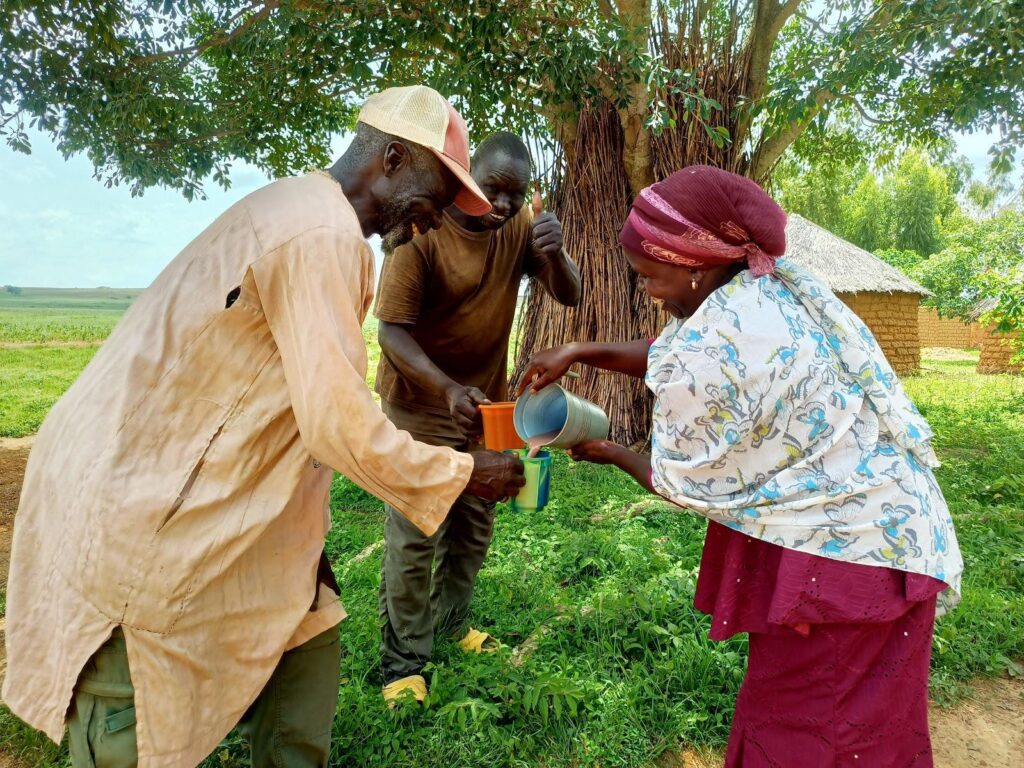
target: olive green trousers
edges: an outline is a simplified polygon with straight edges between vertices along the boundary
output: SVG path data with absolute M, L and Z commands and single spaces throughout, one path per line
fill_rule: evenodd
M 331 730 L 338 699 L 340 655 L 339 628 L 335 626 L 284 654 L 264 688 L 236 727 L 250 744 L 252 768 L 326 768 L 329 758 Z M 138 761 L 135 725 L 134 695 L 123 632 L 117 627 L 109 640 L 94 654 L 83 670 L 76 685 L 68 720 L 70 757 L 73 768 L 134 768 Z

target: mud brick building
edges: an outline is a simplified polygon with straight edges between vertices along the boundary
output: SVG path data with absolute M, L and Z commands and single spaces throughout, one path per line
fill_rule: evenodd
M 914 373 L 920 368 L 919 306 L 921 299 L 929 294 L 927 290 L 884 261 L 798 215 L 790 214 L 787 228 L 787 257 L 817 275 L 856 313 L 871 330 L 895 371 L 900 374 Z
M 933 307 L 923 307 L 919 308 L 919 332 L 921 348 L 938 347 L 958 349 L 975 349 L 980 347 L 984 331 L 980 324 L 976 322 L 967 323 L 957 318 L 941 318 Z
M 1024 373 L 1024 366 L 1011 363 L 1011 359 L 1017 355 L 1018 348 L 1013 339 L 1011 334 L 997 332 L 994 327 L 988 327 L 981 330 L 979 361 L 977 365 L 977 372 L 990 374 L 1007 373 L 1019 374 Z M 984 313 L 994 308 L 997 299 L 991 298 L 979 303 L 972 314 L 975 319 L 979 318 Z

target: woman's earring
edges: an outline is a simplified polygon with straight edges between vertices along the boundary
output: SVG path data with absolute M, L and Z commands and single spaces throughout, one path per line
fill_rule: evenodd
M 691 271 L 691 286 L 692 290 L 696 290 L 698 288 L 699 282 L 697 278 L 696 273 Z

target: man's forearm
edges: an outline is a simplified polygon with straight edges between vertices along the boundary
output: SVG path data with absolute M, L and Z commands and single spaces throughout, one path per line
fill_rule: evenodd
M 581 297 L 581 280 L 578 268 L 563 248 L 555 257 L 548 259 L 536 278 L 554 299 L 565 306 L 574 307 L 578 305 Z
M 444 397 L 449 390 L 458 384 L 432 362 L 415 339 L 403 325 L 381 321 L 379 324 L 378 337 L 382 352 L 402 375 L 406 379 L 425 391 Z

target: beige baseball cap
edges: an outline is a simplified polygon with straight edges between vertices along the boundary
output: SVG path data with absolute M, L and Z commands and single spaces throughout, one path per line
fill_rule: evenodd
M 442 95 L 428 86 L 413 86 L 389 88 L 370 96 L 362 106 L 358 120 L 386 133 L 417 143 L 432 151 L 452 172 L 462 185 L 453 202 L 459 209 L 472 216 L 488 214 L 492 206 L 471 176 L 468 133 L 465 121 Z

